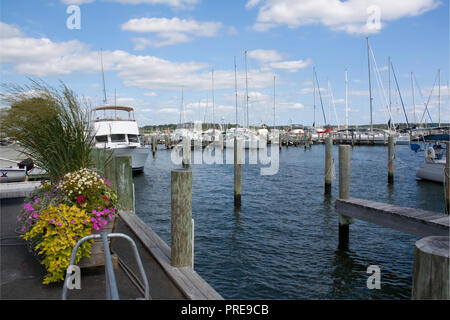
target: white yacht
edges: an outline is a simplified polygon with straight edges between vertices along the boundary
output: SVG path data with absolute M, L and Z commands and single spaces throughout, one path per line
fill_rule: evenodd
M 95 135 L 95 148 L 102 148 L 113 149 L 115 155 L 127 155 L 131 156 L 133 171 L 143 171 L 148 156 L 151 150 L 149 147 L 145 147 L 140 135 L 138 126 L 134 116 L 134 110 L 132 107 L 120 106 L 112 106 L 104 105 L 96 108 L 92 110 L 92 120 L 93 124 L 92 129 Z M 121 117 L 124 113 L 127 116 Z

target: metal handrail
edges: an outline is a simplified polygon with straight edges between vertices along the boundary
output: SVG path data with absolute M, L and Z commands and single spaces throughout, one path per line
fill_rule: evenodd
M 67 299 L 67 294 L 68 284 L 70 279 L 72 266 L 74 265 L 77 251 L 81 244 L 88 240 L 102 238 L 104 246 L 105 258 L 105 267 L 106 289 L 106 299 L 119 300 L 119 296 L 112 262 L 108 239 L 115 237 L 127 239 L 131 243 L 141 275 L 144 281 L 145 289 L 145 299 L 150 299 L 150 289 L 143 265 L 136 245 L 133 239 L 127 235 L 122 233 L 110 233 L 102 232 L 99 234 L 95 234 L 86 236 L 79 240 L 73 248 L 63 287 L 62 297 L 63 301 Z

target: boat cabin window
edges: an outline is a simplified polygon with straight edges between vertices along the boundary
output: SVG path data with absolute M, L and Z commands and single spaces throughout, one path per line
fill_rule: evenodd
M 126 142 L 125 135 L 126 134 L 115 134 L 111 135 L 111 142 Z
M 95 138 L 97 143 L 106 143 L 108 142 L 108 138 L 107 135 L 103 135 L 99 136 L 96 136 Z
M 136 135 L 129 134 L 128 137 L 128 141 L 131 143 L 136 143 L 140 142 L 138 140 L 138 136 Z

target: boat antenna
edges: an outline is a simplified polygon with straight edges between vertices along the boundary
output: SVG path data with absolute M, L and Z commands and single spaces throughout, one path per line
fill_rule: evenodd
M 105 83 L 104 70 L 103 65 L 102 52 L 102 48 L 100 51 L 101 69 L 102 75 L 103 93 L 103 104 L 106 105 L 107 103 L 106 88 Z

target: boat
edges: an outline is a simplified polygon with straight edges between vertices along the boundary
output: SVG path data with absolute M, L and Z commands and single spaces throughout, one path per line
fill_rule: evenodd
M 115 106 L 103 105 L 92 110 L 92 127 L 95 137 L 95 148 L 108 149 L 112 149 L 115 156 L 131 156 L 132 168 L 133 172 L 143 171 L 146 161 L 151 150 L 151 148 L 144 146 L 144 142 L 139 132 L 139 129 L 134 117 L 134 108 L 126 106 Z M 126 112 L 128 114 L 124 117 L 117 116 L 120 111 L 120 115 Z M 103 117 L 100 116 L 102 112 Z
M 1 166 L 0 169 L 0 183 L 16 182 L 20 182 L 25 181 L 26 175 L 26 168 L 22 168 L 11 166 Z
M 416 174 L 417 177 L 424 180 L 432 181 L 440 183 L 444 183 L 446 159 L 446 150 L 440 142 L 443 141 L 449 141 L 449 134 L 434 134 L 423 137 L 426 143 L 427 141 L 427 145 L 425 149 L 425 158 Z

